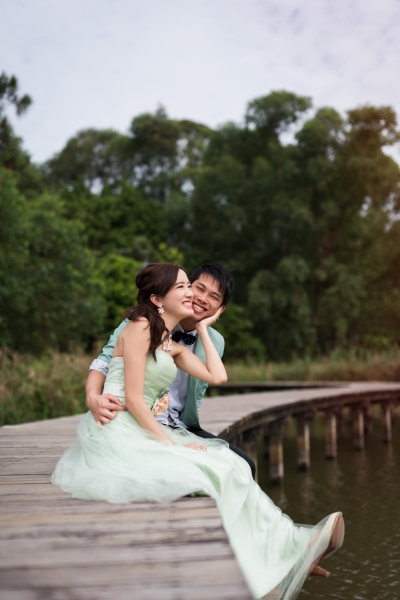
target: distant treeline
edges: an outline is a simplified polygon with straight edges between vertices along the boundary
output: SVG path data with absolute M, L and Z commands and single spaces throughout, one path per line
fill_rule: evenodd
M 19 97 L 16 78 L 0 75 L 0 344 L 15 350 L 38 353 L 50 348 L 64 351 L 77 344 L 89 350 L 97 339 L 104 339 L 120 321 L 123 310 L 136 302 L 135 275 L 145 262 L 165 260 L 180 263 L 188 270 L 204 262 L 220 262 L 232 270 L 236 283 L 234 301 L 218 323 L 227 340 L 227 359 L 280 360 L 326 354 L 337 348 L 364 348 L 383 350 L 400 343 L 400 167 L 384 150 L 400 141 L 395 112 L 389 107 L 366 106 L 348 111 L 344 118 L 333 108 L 312 109 L 311 99 L 280 90 L 249 102 L 242 124 L 228 123 L 215 130 L 193 121 L 170 119 L 163 108 L 133 118 L 127 135 L 111 130 L 88 129 L 77 133 L 59 153 L 42 165 L 34 165 L 11 126 L 4 111 L 13 104 L 20 115 L 32 102 L 28 96 Z M 282 142 L 291 132 L 293 142 Z

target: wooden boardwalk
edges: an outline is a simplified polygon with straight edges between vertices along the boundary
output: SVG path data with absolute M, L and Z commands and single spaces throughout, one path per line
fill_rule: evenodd
M 263 392 L 204 398 L 200 414 L 202 426 L 209 431 L 229 441 L 233 441 L 237 435 L 257 427 L 289 416 L 295 416 L 310 412 L 332 408 L 347 407 L 385 402 L 392 403 L 400 401 L 400 383 L 372 382 L 346 383 L 333 382 L 330 384 L 325 382 L 316 387 L 305 389 L 289 389 L 283 391 Z M 295 385 L 287 381 L 287 388 Z M 244 389 L 249 384 L 243 384 Z M 316 386 L 316 382 L 310 384 Z
M 251 598 L 230 546 L 214 501 L 209 498 L 185 498 L 166 506 L 147 503 L 122 505 L 76 500 L 49 483 L 49 478 L 59 457 L 73 439 L 79 416 L 4 428 L 0 432 L 0 503 L 0 600 L 156 600 L 204 600 L 208 599 L 245 600 Z
M 48 421 L 5 427 L 0 430 L 0 600 L 134 600 L 246 600 L 252 598 L 231 549 L 214 502 L 209 498 L 185 498 L 166 506 L 144 503 L 121 505 L 75 500 L 49 483 L 49 478 L 59 457 L 72 440 L 79 416 Z M 200 415 L 203 427 L 228 439 L 235 439 L 242 434 L 288 414 L 299 414 L 311 408 L 326 409 L 333 405 L 397 401 L 400 397 L 400 384 L 354 384 L 337 387 L 206 398 Z

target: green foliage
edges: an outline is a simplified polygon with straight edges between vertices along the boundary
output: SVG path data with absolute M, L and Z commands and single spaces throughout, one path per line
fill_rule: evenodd
M 140 189 L 145 198 L 165 203 L 170 193 L 177 192 L 185 193 L 187 186 L 191 187 L 196 171 L 201 164 L 211 130 L 204 125 L 188 120 L 177 121 L 169 118 L 161 106 L 154 114 L 148 113 L 141 114 L 133 119 L 130 128 L 129 135 L 123 135 L 112 130 L 102 130 L 88 129 L 80 132 L 69 140 L 62 150 L 43 165 L 42 171 L 48 183 L 57 187 L 67 185 L 70 190 L 83 183 L 88 190 L 99 192 L 107 188 L 107 193 L 120 193 L 121 186 L 128 184 Z
M 30 204 L 29 221 L 29 262 L 26 266 L 25 284 L 30 288 L 29 308 L 24 319 L 25 325 L 18 335 L 20 347 L 42 350 L 50 346 L 67 349 L 71 341 L 78 342 L 92 339 L 101 331 L 104 307 L 100 292 L 100 287 L 94 277 L 94 259 L 87 248 L 82 226 L 79 222 L 62 219 L 62 204 L 51 195 L 44 195 Z
M 301 257 L 289 256 L 281 260 L 273 273 L 266 271 L 259 271 L 250 283 L 249 288 L 249 308 L 259 335 L 265 342 L 271 357 L 293 358 L 302 354 L 311 354 L 314 349 L 315 341 L 315 335 L 313 330 L 311 309 L 308 296 L 306 292 L 306 284 L 310 274 L 308 266 Z
M 130 258 L 125 257 L 114 254 L 109 254 L 102 258 L 96 272 L 96 276 L 101 284 L 102 294 L 107 304 L 107 313 L 105 323 L 107 332 L 116 328 L 122 320 L 122 316 L 125 310 L 136 304 L 137 289 L 135 283 L 135 279 L 138 272 L 143 268 L 143 264 Z
M 365 335 L 389 330 L 398 309 L 397 299 L 400 283 L 393 267 L 399 261 L 399 241 L 396 217 L 399 211 L 400 173 L 398 165 L 383 151 L 385 146 L 398 140 L 395 115 L 389 107 L 366 107 L 350 111 L 346 121 L 332 108 L 320 108 L 295 134 L 296 143 L 284 147 L 278 137 L 310 106 L 308 99 L 278 92 L 249 103 L 245 128 L 229 124 L 213 135 L 192 196 L 192 226 L 190 237 L 193 246 L 189 255 L 193 263 L 203 260 L 223 262 L 234 271 L 236 282 L 235 300 L 250 310 L 257 333 L 266 345 L 271 358 L 280 359 L 329 351 L 335 347 L 362 343 Z M 400 343 L 400 329 L 392 329 L 392 343 Z M 379 316 L 372 316 L 379 304 Z M 383 284 L 385 296 L 378 291 Z
M 106 334 L 119 323 L 123 311 L 135 301 L 134 277 L 142 264 L 156 260 L 184 264 L 188 270 L 204 262 L 220 262 L 232 270 L 236 283 L 235 300 L 218 323 L 227 339 L 227 356 L 235 360 L 268 357 L 273 360 L 300 359 L 353 347 L 383 348 L 400 344 L 400 168 L 384 150 L 400 141 L 395 112 L 389 107 L 364 106 L 340 115 L 334 108 L 324 107 L 312 112 L 310 98 L 283 91 L 276 91 L 249 102 L 243 124 L 228 123 L 215 131 L 193 121 L 170 119 L 163 108 L 134 117 L 127 136 L 114 131 L 89 129 L 79 132 L 42 168 L 47 188 L 6 119 L 0 114 L 0 204 L 1 274 L 0 307 L 2 340 L 13 347 L 40 350 L 49 346 L 66 348 L 70 342 L 90 344 L 96 334 Z M 11 102 L 20 113 L 30 102 L 18 97 L 16 79 L 0 76 L 0 112 Z M 282 133 L 294 132 L 293 143 L 283 144 Z
M 163 242 L 159 244 L 155 254 L 154 262 L 168 262 L 182 266 L 184 263 L 184 258 L 182 253 L 177 248 L 173 247 L 172 248 L 168 247 L 166 243 Z
M 336 350 L 329 356 L 319 357 L 315 359 L 298 359 L 288 362 L 274 362 L 254 364 L 227 364 L 227 370 L 229 381 L 349 381 L 400 381 L 400 352 L 398 348 L 385 349 L 381 348 L 379 352 L 375 349 L 366 349 L 362 348 L 357 351 L 351 350 Z
M 260 340 L 255 337 L 252 332 L 253 324 L 244 308 L 230 302 L 219 319 L 213 326 L 218 331 L 222 334 L 225 340 L 224 360 L 233 361 L 259 362 L 265 359 L 265 348 Z
M 81 184 L 77 183 L 72 190 L 64 189 L 62 195 L 65 207 L 65 216 L 74 219 L 79 219 L 84 225 L 90 248 L 101 254 L 116 252 L 141 260 L 152 260 L 155 252 L 155 248 L 167 238 L 167 231 L 163 208 L 158 201 L 150 199 L 145 200 L 140 190 L 130 185 L 124 184 L 119 193 L 111 193 L 109 188 L 105 187 L 100 195 L 94 194 L 89 191 Z
M 123 159 L 128 137 L 111 130 L 103 130 L 87 129 L 80 132 L 69 140 L 61 152 L 57 154 L 43 165 L 43 171 L 49 183 L 58 186 L 74 186 L 75 182 L 83 181 L 88 189 L 92 189 L 97 184 L 114 186 L 124 179 L 129 178 L 129 172 Z
M 14 175 L 18 188 L 26 194 L 41 192 L 42 188 L 42 178 L 37 168 L 31 164 L 30 157 L 22 148 L 21 139 L 14 134 L 12 127 L 4 112 L 8 105 L 14 105 L 18 116 L 22 115 L 28 108 L 32 102 L 31 98 L 27 95 L 19 97 L 17 93 L 18 89 L 18 83 L 15 76 L 8 77 L 4 72 L 0 76 L 0 165 L 14 172 Z
M 15 179 L 9 171 L 0 166 L 0 327 L 2 343 L 7 344 L 12 342 L 13 336 L 11 331 L 12 325 L 8 314 L 11 309 L 22 317 L 26 313 L 29 291 L 24 283 L 25 268 L 29 261 L 28 246 L 28 225 L 24 199 L 18 190 Z
M 247 125 L 259 131 L 264 130 L 266 134 L 271 133 L 277 135 L 287 130 L 289 126 L 296 122 L 301 114 L 308 110 L 311 106 L 311 99 L 306 97 L 301 97 L 286 91 L 275 91 L 266 96 L 261 97 L 249 102 L 247 109 L 245 120 Z
M 17 93 L 18 89 L 18 82 L 15 76 L 8 77 L 3 71 L 0 76 L 0 118 L 2 117 L 5 109 L 8 104 L 14 105 L 16 109 L 17 115 L 23 114 L 31 104 L 32 102 L 31 98 L 26 94 L 19 98 Z
M 7 171 L 2 170 L 0 177 L 0 210 L 3 217 L 0 221 L 0 264 L 1 268 L 0 321 L 2 344 L 9 344 L 14 348 L 39 352 L 49 347 L 68 348 L 71 342 L 87 343 L 101 331 L 104 308 L 99 286 L 94 277 L 94 260 L 87 247 L 81 223 L 62 218 L 62 205 L 58 199 L 48 194 L 27 202 L 18 192 L 14 180 Z
M 88 362 L 88 357 L 81 352 L 76 352 L 72 354 L 54 352 L 47 352 L 39 358 L 28 354 L 11 353 L 0 349 L 0 426 L 67 416 L 83 412 L 85 407 L 84 383 L 87 376 Z

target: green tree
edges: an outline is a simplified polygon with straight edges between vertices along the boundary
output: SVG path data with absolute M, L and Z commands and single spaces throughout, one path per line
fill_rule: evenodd
M 63 206 L 58 199 L 48 194 L 29 201 L 18 193 L 15 182 L 11 176 L 3 170 L 0 179 L 0 204 L 2 216 L 0 234 L 1 291 L 0 296 L 0 326 L 2 330 L 1 342 L 22 351 L 41 352 L 50 347 L 66 350 L 71 343 L 89 344 L 103 328 L 104 305 L 99 284 L 94 276 L 94 259 L 87 248 L 82 226 L 78 222 L 66 220 L 62 215 Z
M 235 304 L 221 321 L 234 356 L 257 354 L 256 346 L 267 349 L 268 357 L 279 359 L 330 351 L 335 347 L 353 344 L 388 344 L 400 342 L 399 329 L 390 325 L 398 321 L 400 291 L 399 266 L 400 169 L 384 150 L 400 141 L 395 112 L 389 107 L 366 106 L 352 110 L 343 116 L 331 107 L 323 107 L 311 113 L 311 99 L 285 91 L 276 91 L 248 103 L 243 124 L 228 123 L 215 131 L 192 121 L 170 119 L 163 108 L 134 117 L 127 136 L 110 130 L 86 130 L 76 135 L 45 167 L 48 181 L 62 187 L 62 220 L 82 224 L 88 243 L 98 260 L 98 278 L 102 279 L 109 309 L 107 328 L 114 327 L 127 303 L 118 288 L 107 263 L 117 270 L 128 288 L 129 272 L 140 262 L 167 260 L 185 264 L 189 269 L 203 262 L 221 262 L 233 271 L 236 283 Z M 291 143 L 284 145 L 282 135 L 297 128 Z M 243 321 L 239 342 L 230 333 Z M 24 262 L 23 244 L 15 256 Z
M 24 281 L 25 270 L 29 260 L 28 245 L 28 225 L 26 211 L 26 201 L 18 190 L 15 178 L 9 170 L 0 166 L 0 333 L 1 344 L 6 345 L 14 341 L 13 323 L 10 318 L 10 310 L 19 316 L 27 313 L 29 293 Z
M 350 111 L 345 120 L 332 108 L 321 108 L 301 126 L 292 144 L 283 145 L 279 136 L 311 107 L 309 99 L 282 92 L 274 93 L 249 103 L 244 127 L 229 124 L 213 134 L 192 196 L 190 226 L 184 236 L 185 253 L 192 265 L 203 260 L 223 262 L 232 269 L 237 283 L 235 301 L 250 309 L 257 333 L 267 346 L 270 356 L 277 359 L 320 351 L 329 352 L 332 348 L 358 342 L 362 337 L 361 322 L 366 323 L 366 309 L 379 281 L 385 280 L 388 300 L 381 312 L 393 315 L 397 305 L 398 283 L 391 270 L 397 256 L 389 242 L 398 231 L 392 224 L 399 210 L 399 167 L 383 150 L 399 140 L 395 114 L 389 107 L 366 107 Z
M 32 103 L 32 99 L 28 95 L 18 96 L 18 82 L 15 76 L 8 77 L 5 72 L 2 72 L 0 76 L 0 118 L 3 118 L 3 113 L 7 106 L 11 105 L 15 106 L 16 111 L 18 115 L 23 114 Z
M 5 113 L 8 107 L 13 106 L 18 116 L 24 114 L 32 103 L 30 96 L 26 95 L 18 96 L 18 82 L 15 76 L 8 77 L 3 71 L 0 76 L 0 165 L 8 169 L 13 171 L 17 182 L 18 188 L 26 194 L 35 193 L 42 190 L 42 182 L 40 174 L 37 168 L 31 164 L 30 156 L 22 147 L 22 140 L 15 135 L 12 127 Z
M 224 312 L 213 327 L 223 335 L 225 340 L 224 360 L 231 361 L 246 361 L 259 362 L 266 359 L 266 352 L 263 344 L 253 333 L 253 323 L 250 319 L 247 312 L 243 307 L 231 302 L 226 308 Z
M 162 106 L 154 114 L 146 113 L 139 115 L 132 120 L 129 135 L 124 135 L 112 130 L 97 130 L 93 128 L 81 131 L 69 140 L 63 149 L 43 165 L 42 170 L 48 182 L 57 187 L 66 185 L 70 190 L 82 181 L 88 190 L 99 192 L 106 186 L 113 192 L 118 192 L 124 183 L 140 188 L 146 198 L 156 199 L 164 204 L 171 192 L 178 191 L 185 193 L 187 189 L 191 189 L 196 171 L 202 161 L 211 131 L 204 125 L 188 120 L 177 121 L 169 118 Z
M 103 130 L 97 130 L 92 128 L 79 132 L 69 140 L 63 149 L 43 165 L 42 169 L 49 183 L 58 187 L 66 185 L 71 188 L 81 181 L 85 184 L 86 188 L 93 191 L 106 185 L 116 187 L 124 180 L 129 180 L 131 173 L 123 158 L 129 138 L 111 129 Z
M 122 320 L 122 316 L 125 310 L 136 304 L 137 291 L 135 280 L 137 273 L 143 268 L 143 264 L 130 258 L 125 257 L 114 254 L 110 254 L 103 257 L 96 271 L 96 276 L 101 284 L 102 294 L 107 304 L 107 312 L 105 324 L 105 330 L 110 331 L 117 327 Z
M 267 271 L 259 271 L 249 284 L 249 310 L 259 335 L 266 345 L 270 357 L 275 360 L 295 358 L 300 355 L 310 355 L 315 349 L 315 334 L 313 330 L 310 300 L 307 293 L 306 284 L 310 274 L 309 267 L 302 257 L 288 256 L 281 259 L 273 272 Z
M 132 182 L 143 190 L 146 196 L 156 198 L 164 204 L 172 191 L 182 191 L 188 183 L 192 185 L 194 173 L 201 163 L 211 131 L 204 125 L 188 120 L 177 121 L 169 118 L 164 108 L 160 107 L 154 114 L 146 113 L 133 118 L 130 129 L 131 139 L 126 151 L 132 162 L 135 178 Z
M 117 193 L 113 193 L 108 186 L 104 188 L 101 194 L 95 194 L 88 191 L 85 186 L 78 182 L 72 190 L 64 189 L 62 195 L 65 207 L 65 213 L 68 218 L 78 218 L 84 226 L 88 238 L 89 246 L 100 254 L 106 254 L 114 252 L 141 259 L 151 259 L 158 245 L 167 239 L 167 228 L 164 216 L 164 209 L 158 201 L 144 198 L 140 190 L 125 183 Z M 150 252 L 150 256 L 140 256 L 144 237 L 146 240 L 145 244 Z

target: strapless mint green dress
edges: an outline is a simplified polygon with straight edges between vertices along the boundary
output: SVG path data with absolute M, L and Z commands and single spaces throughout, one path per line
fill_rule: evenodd
M 77 429 L 77 438 L 60 459 L 51 478 L 51 482 L 79 499 L 126 503 L 145 500 L 166 503 L 187 495 L 196 493 L 208 495 L 215 499 L 231 544 L 254 598 L 260 598 L 271 592 L 271 598 L 290 600 L 297 596 L 313 563 L 327 548 L 330 535 L 325 535 L 327 518 L 315 526 L 298 526 L 275 505 L 253 480 L 248 464 L 229 449 L 227 443 L 221 440 L 199 438 L 184 429 L 174 429 L 162 426 L 175 443 L 171 445 L 158 441 L 141 427 L 130 412 L 121 412 L 106 426 L 97 425 L 89 411 L 81 420 Z M 144 395 L 147 404 L 151 408 L 164 389 L 170 385 L 176 376 L 176 367 L 172 358 L 163 351 L 157 351 L 157 362 L 151 356 L 147 360 Z M 104 391 L 114 394 L 125 402 L 124 369 L 123 358 L 112 358 Z M 191 441 L 207 446 L 207 453 L 185 447 Z

